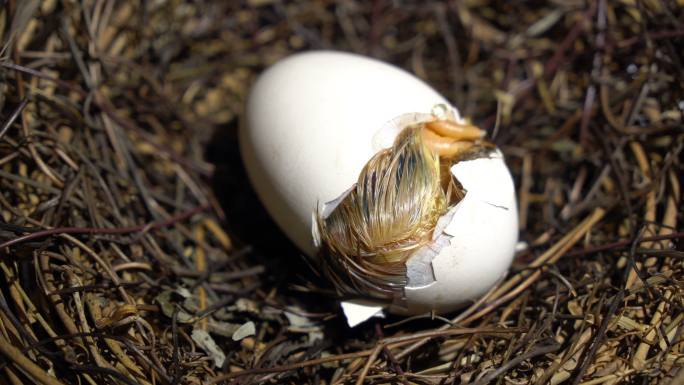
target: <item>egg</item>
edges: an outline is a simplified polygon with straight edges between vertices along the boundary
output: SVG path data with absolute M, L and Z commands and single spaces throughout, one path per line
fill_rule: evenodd
M 428 311 L 449 312 L 482 296 L 506 273 L 513 257 L 518 235 L 517 211 L 514 184 L 501 152 L 467 130 L 474 130 L 446 99 L 424 82 L 403 70 L 377 60 L 353 54 L 328 51 L 316 51 L 292 55 L 267 69 L 253 85 L 246 104 L 244 119 L 239 131 L 240 150 L 250 181 L 264 206 L 282 230 L 325 274 L 343 296 L 363 299 L 395 313 L 416 314 Z M 441 145 L 448 145 L 465 154 L 452 163 L 444 163 L 442 153 L 436 154 Z M 441 136 L 443 130 L 456 129 L 465 141 Z M 437 144 L 430 144 L 433 136 L 441 139 Z M 398 233 L 409 234 L 397 242 Z

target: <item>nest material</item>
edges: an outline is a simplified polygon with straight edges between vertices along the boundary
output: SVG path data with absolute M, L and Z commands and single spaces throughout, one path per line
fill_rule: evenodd
M 8 0 L 0 2 L 0 380 L 10 384 L 346 383 L 512 383 L 553 384 L 680 383 L 684 377 L 682 229 L 682 128 L 684 16 L 676 1 L 508 2 L 491 1 L 434 3 L 337 1 L 307 3 L 249 0 L 244 4 L 222 1 L 64 1 Z M 296 255 L 263 220 L 238 161 L 233 133 L 251 78 L 269 64 L 296 50 L 330 47 L 372 55 L 406 68 L 435 86 L 503 148 L 518 183 L 521 237 L 529 246 L 520 252 L 509 276 L 478 303 L 447 318 L 429 316 L 371 322 L 346 333 L 334 300 L 302 271 Z

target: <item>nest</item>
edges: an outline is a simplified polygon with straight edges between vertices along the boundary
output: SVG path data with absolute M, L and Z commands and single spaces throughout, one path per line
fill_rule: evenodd
M 333 1 L 283 3 L 275 0 L 220 1 L 70 1 L 0 0 L 0 384 L 206 384 L 229 383 L 555 384 L 680 383 L 684 382 L 682 208 L 684 77 L 684 14 L 676 1 L 553 1 L 549 2 L 459 1 L 440 3 Z M 295 51 L 323 48 L 358 52 L 391 62 L 420 76 L 446 96 L 505 152 L 518 187 L 521 239 L 524 243 L 508 276 L 481 300 L 454 314 L 374 320 L 347 330 L 332 291 L 311 272 L 260 207 L 241 167 L 235 136 L 249 82 L 266 66 Z

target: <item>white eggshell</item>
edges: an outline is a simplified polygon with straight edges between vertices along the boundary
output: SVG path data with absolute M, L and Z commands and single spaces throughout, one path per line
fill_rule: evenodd
M 276 64 L 263 73 L 253 87 L 246 105 L 245 121 L 239 136 L 242 156 L 251 182 L 264 205 L 276 222 L 292 241 L 308 255 L 314 258 L 316 251 L 312 236 L 312 213 L 326 203 L 335 200 L 355 183 L 361 170 L 369 159 L 382 147 L 388 145 L 396 134 L 381 130 L 391 120 L 408 113 L 429 114 L 435 105 L 449 103 L 428 85 L 405 71 L 375 60 L 347 53 L 320 51 L 294 55 Z M 486 292 L 508 270 L 517 238 L 517 216 L 513 183 L 502 157 L 458 163 L 452 170 L 468 191 L 445 232 L 456 231 L 454 235 L 449 234 L 450 245 L 442 249 L 433 259 L 434 282 L 420 286 L 405 288 L 408 309 L 394 309 L 400 312 L 420 312 L 425 310 L 448 311 Z
M 405 289 L 408 310 L 396 309 L 398 312 L 417 313 L 434 310 L 448 312 L 471 300 L 476 299 L 485 294 L 506 272 L 512 260 L 518 237 L 518 214 L 513 180 L 501 154 L 497 152 L 489 157 L 459 162 L 451 168 L 452 173 L 461 183 L 467 191 L 466 196 L 456 206 L 454 216 L 443 231 L 451 237 L 448 246 L 444 247 L 432 261 L 432 269 L 435 281 L 427 285 L 413 287 L 409 284 Z

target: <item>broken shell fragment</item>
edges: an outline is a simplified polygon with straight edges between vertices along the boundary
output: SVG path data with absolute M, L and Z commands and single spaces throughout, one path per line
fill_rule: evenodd
M 262 202 L 279 226 L 314 262 L 342 295 L 370 300 L 398 313 L 448 312 L 481 296 L 505 274 L 511 262 L 517 240 L 517 211 L 513 181 L 500 151 L 483 138 L 483 131 L 465 122 L 455 108 L 429 86 L 402 70 L 378 61 L 351 54 L 322 51 L 295 55 L 278 63 L 266 71 L 255 84 L 247 102 L 245 122 L 240 131 L 241 152 L 251 181 Z

